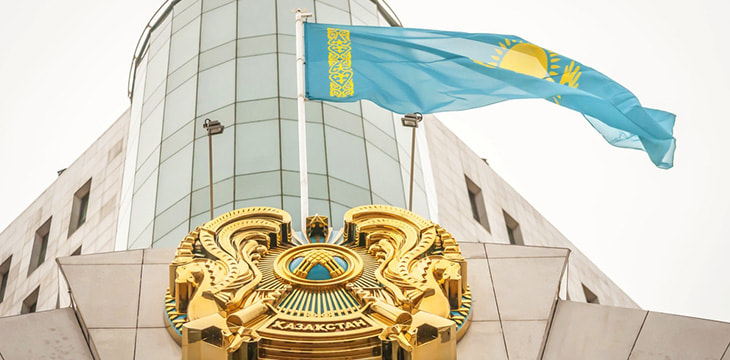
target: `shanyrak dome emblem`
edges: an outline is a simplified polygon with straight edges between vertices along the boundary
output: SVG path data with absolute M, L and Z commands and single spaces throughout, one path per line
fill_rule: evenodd
M 345 214 L 345 226 L 334 235 L 323 216 L 307 217 L 306 233 L 299 237 L 291 231 L 291 217 L 283 210 L 261 207 L 239 209 L 225 214 L 195 229 L 182 241 L 170 266 L 170 279 L 165 301 L 165 315 L 170 333 L 182 346 L 183 360 L 324 359 L 456 359 L 456 343 L 468 328 L 471 312 L 471 294 L 466 283 L 467 267 L 455 239 L 441 227 L 407 210 L 388 206 L 370 205 L 352 209 Z

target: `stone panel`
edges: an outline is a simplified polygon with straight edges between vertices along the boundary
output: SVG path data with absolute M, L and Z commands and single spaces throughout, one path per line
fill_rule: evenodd
M 653 312 L 649 312 L 635 345 L 634 349 L 629 360 L 654 360 L 677 359 L 720 359 L 730 340 L 730 323 L 726 323 L 714 321 Z
M 138 322 L 138 327 L 142 328 L 155 327 L 165 327 L 165 322 L 163 317 L 164 311 L 164 297 L 169 281 L 169 269 L 168 265 L 158 264 L 151 264 L 147 265 L 143 265 L 140 292 Z
M 137 312 L 141 271 L 142 264 L 138 265 L 62 265 L 61 269 L 68 283 L 79 312 L 87 328 L 132 328 L 136 327 Z
M 549 318 L 557 297 L 558 290 L 566 259 L 557 257 L 555 258 L 514 258 L 490 259 L 489 261 L 498 307 L 502 320 L 545 320 Z
M 57 261 L 60 265 L 96 265 L 119 264 L 117 265 L 126 264 L 142 264 L 142 250 L 135 250 L 131 251 L 110 252 L 77 256 L 73 256 L 58 258 Z
M 0 353 L 4 359 L 44 359 L 75 360 L 92 359 L 90 351 L 76 320 L 73 310 L 69 308 L 16 316 L 0 318 Z
M 633 345 L 638 335 L 647 312 L 640 310 L 605 306 L 575 302 L 559 301 L 549 333 L 543 360 L 582 360 L 586 359 L 601 360 L 628 359 Z
M 134 359 L 135 336 L 137 329 L 90 329 L 89 333 L 100 360 L 130 360 Z
M 547 325 L 547 321 L 503 321 L 502 324 L 508 356 L 510 360 L 537 360 L 539 356 L 546 331 Z
M 176 360 L 182 358 L 181 347 L 173 339 L 165 328 L 152 328 L 150 329 L 138 329 L 137 334 L 135 360 Z
M 460 360 L 480 360 L 484 359 L 495 360 L 508 360 L 504 343 L 504 338 L 499 321 L 486 321 L 484 322 L 472 322 L 467 332 L 457 345 L 457 358 Z
M 472 292 L 473 308 L 473 312 L 472 316 L 474 321 L 499 320 L 489 268 L 488 264 L 486 260 L 470 259 L 467 262 L 467 273 L 468 283 Z
M 487 243 L 486 248 L 488 258 L 512 258 L 519 257 L 517 258 L 534 257 L 564 257 L 569 255 L 570 249 L 561 248 L 532 246 L 524 246 L 504 244 Z
M 461 251 L 462 255 L 466 259 L 486 259 L 486 254 L 484 244 L 478 243 L 465 243 L 459 242 L 459 247 Z
M 164 264 L 169 265 L 173 261 L 176 252 L 176 248 L 157 248 L 153 249 L 144 249 L 143 264 Z

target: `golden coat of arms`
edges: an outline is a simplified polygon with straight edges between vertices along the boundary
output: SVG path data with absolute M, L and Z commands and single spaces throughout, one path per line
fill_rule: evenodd
M 241 360 L 264 359 L 456 359 L 456 343 L 468 328 L 471 312 L 471 294 L 466 283 L 467 267 L 456 241 L 441 227 L 407 210 L 388 206 L 370 205 L 354 208 L 346 213 L 344 228 L 334 235 L 328 226 L 326 217 L 316 216 L 307 218 L 306 233 L 300 237 L 292 232 L 290 215 L 283 210 L 260 207 L 239 209 L 223 215 L 195 229 L 182 241 L 170 266 L 169 286 L 165 302 L 165 312 L 170 333 L 182 346 L 183 359 Z

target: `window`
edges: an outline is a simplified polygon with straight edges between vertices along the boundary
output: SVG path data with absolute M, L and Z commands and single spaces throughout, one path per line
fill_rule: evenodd
M 478 186 L 465 175 L 466 184 L 469 200 L 471 207 L 473 218 L 485 228 L 489 233 L 490 229 L 485 206 L 481 190 Z
M 507 231 L 510 244 L 517 245 L 524 245 L 523 237 L 522 236 L 519 223 L 512 217 L 508 213 L 503 210 L 503 214 L 505 221 Z
M 581 284 L 582 286 L 583 291 L 585 295 L 586 301 L 587 303 L 596 304 L 600 304 L 598 297 L 598 296 L 589 289 L 583 284 Z
M 51 221 L 50 217 L 36 232 L 32 250 L 30 263 L 28 271 L 28 276 L 36 269 L 45 261 L 49 238 L 50 229 Z
M 4 296 L 6 291 L 12 257 L 12 255 L 0 265 L 0 304 L 4 300 Z
M 74 195 L 68 235 L 72 234 L 81 226 L 85 223 L 87 216 L 90 193 L 91 178 L 74 194 Z
M 38 296 L 39 291 L 39 287 L 37 287 L 23 302 L 21 310 L 21 314 L 24 314 L 36 312 Z
M 71 255 L 72 256 L 76 256 L 81 255 L 82 247 L 83 246 L 79 246 Z

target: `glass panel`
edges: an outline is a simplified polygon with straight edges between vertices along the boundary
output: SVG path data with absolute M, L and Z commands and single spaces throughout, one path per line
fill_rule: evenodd
M 265 36 L 261 36 L 243 39 L 238 39 L 238 57 L 244 57 L 254 55 L 272 53 L 276 52 L 277 48 L 276 37 L 275 35 L 269 35 Z
M 325 131 L 326 137 L 327 155 L 329 175 L 349 182 L 364 188 L 369 188 L 369 181 L 367 173 L 367 166 L 363 139 L 333 128 L 326 125 Z
M 350 25 L 350 14 L 346 11 L 342 10 L 326 4 L 318 0 L 316 10 L 318 17 L 317 21 L 321 23 L 334 24 L 339 24 Z
M 323 174 L 327 174 L 324 135 L 324 128 L 321 124 L 313 123 L 306 123 L 307 141 L 306 140 L 307 148 L 307 162 L 308 172 L 312 173 Z M 298 151 L 297 153 L 297 160 L 298 158 Z
M 155 53 L 160 50 L 160 45 L 166 41 L 169 40 L 172 20 L 172 16 L 167 15 L 154 29 L 153 28 L 149 38 L 150 40 L 150 46 L 148 50 L 148 54 L 154 56 Z
M 231 3 L 202 14 L 201 42 L 200 40 L 201 53 L 208 50 L 233 40 L 236 38 L 236 3 Z
M 130 239 L 137 239 L 145 228 L 154 219 L 155 205 L 155 199 L 157 180 L 157 170 L 139 187 L 139 189 L 133 196 L 129 234 Z
M 322 103 L 319 101 L 305 101 L 306 122 L 322 123 Z M 297 100 L 285 98 L 280 98 L 281 118 L 293 120 L 297 120 L 298 115 Z
M 295 25 L 293 12 L 295 12 L 297 8 L 309 9 L 310 11 L 314 11 L 314 5 L 312 0 L 277 0 L 277 13 L 278 32 L 280 33 L 294 35 L 295 31 Z M 313 17 L 310 21 L 316 21 Z
M 277 81 L 277 62 L 275 53 L 266 55 L 252 56 L 238 59 L 237 78 L 237 96 L 239 101 L 274 97 L 278 96 Z
M 142 121 L 144 122 L 147 117 L 156 109 L 163 100 L 165 95 L 166 90 L 164 86 L 158 86 L 154 91 L 145 93 L 144 99 L 145 98 L 142 111 Z
M 296 53 L 296 40 L 294 35 L 278 34 L 278 49 L 280 53 L 283 53 L 295 55 Z
M 373 26 L 378 25 L 377 12 L 376 5 L 369 0 L 350 0 L 350 6 L 353 17 L 352 21 L 352 25 L 371 25 Z
M 394 130 L 393 113 L 369 101 L 362 101 L 362 109 L 363 117 L 381 130 L 390 137 L 395 137 Z
M 327 178 L 325 175 L 321 175 L 309 173 L 308 178 L 308 182 L 309 196 L 310 200 L 314 198 L 325 199 L 329 199 L 329 195 Z M 300 185 L 299 172 L 287 171 L 283 171 L 282 175 L 284 195 L 296 196 L 300 196 Z
M 160 238 L 155 240 L 152 245 L 153 248 L 165 248 L 176 247 L 180 245 L 180 243 L 185 237 L 188 233 L 188 221 L 186 220 L 172 231 Z
M 213 154 L 213 179 L 215 183 L 233 176 L 233 169 L 234 139 L 235 129 L 232 127 L 224 129 L 224 133 L 212 136 Z M 198 139 L 195 141 L 193 173 L 193 189 L 198 189 L 209 184 L 209 142 L 207 136 Z
M 152 221 L 142 232 L 138 238 L 131 243 L 127 248 L 128 250 L 139 249 L 143 249 L 150 248 L 152 243 Z
M 370 204 L 371 200 L 370 192 L 365 189 L 359 187 L 343 181 L 330 177 L 329 182 L 329 186 L 331 194 L 331 200 L 352 207 Z
M 205 223 L 211 220 L 210 217 L 210 213 L 207 211 L 192 217 L 191 218 L 190 220 L 189 231 L 193 231 L 197 226 L 201 226 Z
M 191 78 L 182 85 L 168 95 L 165 104 L 165 109 L 163 130 L 163 134 L 162 138 L 166 138 L 175 132 L 184 125 L 195 118 L 196 78 Z
M 175 5 L 174 10 L 174 16 L 172 28 L 172 33 L 175 33 L 189 23 L 195 18 L 199 16 L 201 12 L 201 4 L 200 0 L 195 1 L 185 0 Z
M 285 54 L 279 54 L 279 92 L 281 97 L 297 98 L 297 91 L 296 87 L 297 83 L 296 76 L 296 59 L 295 55 Z
M 234 121 L 235 104 L 230 105 L 216 110 L 200 116 L 196 119 L 195 131 L 196 133 L 196 139 L 207 136 L 207 130 L 203 126 L 205 119 L 209 119 L 218 121 L 227 129 L 233 129 Z
M 274 196 L 272 197 L 268 197 L 252 199 L 242 200 L 237 200 L 235 203 L 235 208 L 238 209 L 247 207 L 262 206 L 271 207 L 279 209 L 283 208 L 282 207 L 282 201 L 281 196 Z
M 233 197 L 233 177 L 214 184 L 214 207 L 219 207 L 232 201 Z M 206 186 L 193 192 L 192 201 L 191 214 L 196 215 L 203 213 L 209 214 L 210 208 L 210 191 L 208 186 Z
M 137 158 L 137 164 L 140 164 L 151 155 L 153 149 L 159 147 L 161 140 L 163 106 L 159 106 L 150 116 L 149 118 L 140 125 L 140 129 Z
M 163 141 L 161 149 L 161 157 L 162 161 L 164 161 L 186 145 L 193 141 L 194 134 L 194 130 L 193 128 L 194 124 L 193 120 L 175 133 Z
M 136 192 L 149 177 L 159 166 L 160 152 L 159 147 L 154 149 L 151 156 L 145 160 L 137 171 L 135 175 L 135 184 L 134 191 Z
M 183 197 L 190 193 L 191 179 L 191 175 L 189 171 L 192 165 L 193 146 L 190 144 L 182 150 L 178 152 L 160 165 L 159 174 L 157 201 L 157 213 L 162 212 Z
M 326 4 L 332 6 L 341 10 L 349 12 L 349 0 L 317 0 L 316 4 L 318 13 L 320 4 Z
M 324 104 L 324 123 L 338 129 L 346 131 L 352 134 L 362 136 L 363 134 L 363 126 L 361 117 L 331 106 L 328 104 Z
M 392 138 L 370 123 L 371 122 L 365 121 L 365 132 L 367 141 L 378 147 L 381 150 L 397 161 L 398 157 L 398 153 L 396 141 Z
M 320 215 L 330 217 L 330 206 L 329 201 L 325 200 L 311 199 L 309 201 L 309 216 Z M 331 225 L 331 218 L 330 220 L 330 227 Z
M 155 89 L 162 86 L 167 75 L 167 70 L 169 50 L 169 41 L 165 41 L 163 45 L 158 45 L 158 52 L 149 59 L 147 70 L 147 78 L 145 84 L 145 94 L 150 93 Z
M 273 0 L 240 0 L 238 11 L 238 38 L 255 36 L 259 35 L 272 34 L 276 32 L 275 8 L 276 4 Z
M 234 0 L 204 0 L 203 5 L 203 10 L 204 12 L 213 9 L 217 8 L 227 3 L 229 3 L 233 1 Z
M 420 215 L 425 218 L 429 220 L 429 214 L 427 200 L 425 192 L 423 189 L 418 186 L 414 188 L 413 201 L 413 212 Z
M 277 119 L 279 112 L 279 104 L 278 99 L 273 98 L 271 99 L 261 100 L 237 103 L 236 120 L 237 123 L 253 122 L 262 120 Z
M 187 80 L 196 75 L 198 70 L 198 58 L 194 57 L 189 61 L 170 74 L 167 79 L 167 88 L 166 90 L 168 93 L 174 90 Z
M 183 27 L 171 36 L 170 52 L 169 73 L 175 70 L 192 58 L 198 54 L 199 46 L 200 24 L 200 17 L 196 17 L 195 19 Z
M 326 103 L 327 105 L 332 106 L 336 108 L 341 109 L 353 114 L 360 115 L 361 113 L 361 108 L 359 100 L 358 102 L 336 102 Z
M 281 176 L 279 171 L 275 171 L 248 175 L 241 175 L 236 177 L 235 188 L 236 195 L 235 196 L 235 200 L 254 198 L 277 195 L 281 194 Z
M 235 59 L 236 49 L 236 42 L 229 42 L 222 45 L 211 49 L 201 54 L 200 55 L 200 70 L 202 71 L 221 64 L 227 61 Z M 233 76 L 230 77 L 234 78 Z
M 372 192 L 387 200 L 389 204 L 401 207 L 406 207 L 405 194 L 403 189 L 400 168 L 397 162 L 374 146 L 368 144 L 367 148 Z
M 155 217 L 154 232 L 154 238 L 158 239 L 172 230 L 182 222 L 187 220 L 190 215 L 190 196 L 186 196 L 171 207 Z
M 302 227 L 301 224 L 301 206 L 299 197 L 283 196 L 283 210 L 289 213 L 292 218 L 292 227 L 294 231 L 301 232 Z
M 350 208 L 334 202 L 330 202 L 331 210 L 331 215 L 330 220 L 331 226 L 335 232 L 342 228 L 344 224 L 344 215 Z
M 298 128 L 298 122 L 291 120 L 281 120 L 281 168 L 284 170 L 299 171 Z
M 207 70 L 200 72 L 199 77 L 197 114 L 201 115 L 233 103 L 235 99 L 235 61 L 230 61 Z
M 277 170 L 280 168 L 279 150 L 279 126 L 278 121 L 274 120 L 264 121 L 237 125 L 236 134 L 236 168 L 236 174 L 244 174 Z

